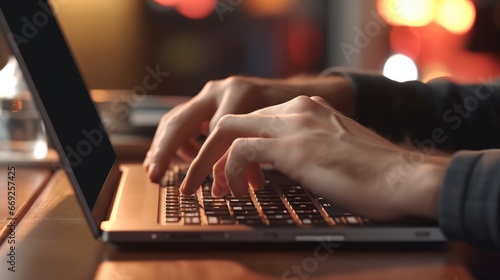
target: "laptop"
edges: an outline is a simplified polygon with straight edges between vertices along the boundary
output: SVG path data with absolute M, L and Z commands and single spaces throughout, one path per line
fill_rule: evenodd
M 312 242 L 322 241 L 339 242 L 437 242 L 446 240 L 436 225 L 429 222 L 388 224 L 377 223 L 338 208 L 272 169 L 265 169 L 266 183 L 262 190 L 254 191 L 250 189 L 247 196 L 238 198 L 228 195 L 222 198 L 211 197 L 211 179 L 208 175 L 195 196 L 181 196 L 178 188 L 185 175 L 188 164 L 180 162 L 173 164 L 160 183 L 150 182 L 143 167 L 137 164 L 119 164 L 109 138 L 90 97 L 88 91 L 54 15 L 46 0 L 0 0 L 0 19 L 2 28 L 19 63 L 55 148 L 59 153 L 62 165 L 68 175 L 80 205 L 93 233 L 104 241 L 115 243 L 165 243 L 196 242 L 200 243 L 231 242 L 251 243 Z

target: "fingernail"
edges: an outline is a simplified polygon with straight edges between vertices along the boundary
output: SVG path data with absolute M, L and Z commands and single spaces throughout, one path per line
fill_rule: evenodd
M 191 194 L 188 191 L 187 187 L 186 189 L 186 184 L 184 180 L 181 184 L 180 188 L 179 189 L 182 194 Z
M 213 184 L 212 187 L 212 196 L 216 197 L 220 197 L 221 196 L 220 193 L 221 191 L 219 187 L 215 184 Z

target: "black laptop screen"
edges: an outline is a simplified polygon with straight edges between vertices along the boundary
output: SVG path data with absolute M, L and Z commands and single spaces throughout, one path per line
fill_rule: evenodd
M 93 209 L 95 202 L 116 158 L 115 153 L 108 138 L 77 67 L 52 12 L 47 4 L 47 0 L 0 0 L 0 7 L 11 33 L 6 32 L 9 40 L 14 40 L 24 61 L 32 81 L 41 100 L 43 107 L 56 135 L 55 144 L 60 143 L 59 150 L 63 150 L 68 160 L 65 164 L 70 165 L 69 171 L 73 173 L 90 209 Z

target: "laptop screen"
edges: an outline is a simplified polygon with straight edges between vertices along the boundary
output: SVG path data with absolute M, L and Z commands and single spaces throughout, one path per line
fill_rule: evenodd
M 11 44 L 17 45 L 17 49 L 13 48 L 19 58 L 23 60 L 19 62 L 25 73 L 26 78 L 32 89 L 38 93 L 40 110 L 45 119 L 48 130 L 57 137 L 52 139 L 56 148 L 66 156 L 62 163 L 69 166 L 68 171 L 74 173 L 72 177 L 76 180 L 90 210 L 94 207 L 98 196 L 115 160 L 116 156 L 95 108 L 91 100 L 87 89 L 58 25 L 53 13 L 49 7 L 46 0 L 0 0 L 0 7 L 4 18 L 2 23 L 4 32 Z

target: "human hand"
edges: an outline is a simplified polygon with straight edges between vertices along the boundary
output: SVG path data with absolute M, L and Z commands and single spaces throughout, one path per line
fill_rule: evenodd
M 278 170 L 303 186 L 319 194 L 334 204 L 368 218 L 379 220 L 391 220 L 406 216 L 421 216 L 431 218 L 436 216 L 437 195 L 447 162 L 447 158 L 438 158 L 416 154 L 422 157 L 411 165 L 411 172 L 399 173 L 403 159 L 409 159 L 412 152 L 395 145 L 332 108 L 323 98 L 300 96 L 286 103 L 266 108 L 247 114 L 229 114 L 222 117 L 202 147 L 198 155 L 193 161 L 181 188 L 181 193 L 190 194 L 195 192 L 211 169 L 214 179 L 212 191 L 215 196 L 221 196 L 230 191 L 236 196 L 241 196 L 247 193 L 249 185 L 257 190 L 262 187 L 264 178 L 257 163 L 270 163 Z M 389 182 L 385 179 L 391 174 L 401 175 L 400 180 Z
M 175 108 L 163 116 L 157 130 L 151 147 L 143 163 L 152 181 L 157 181 L 162 177 L 175 153 L 186 161 L 191 161 L 198 153 L 200 146 L 195 139 L 202 134 L 207 135 L 211 132 L 223 115 L 230 114 L 239 114 L 248 113 L 258 109 L 282 103 L 302 94 L 322 96 L 346 114 L 353 114 L 354 108 L 354 94 L 350 84 L 344 77 L 335 76 L 327 77 L 300 77 L 283 80 L 274 80 L 244 77 L 231 77 L 224 80 L 208 82 L 200 93 L 189 101 Z

